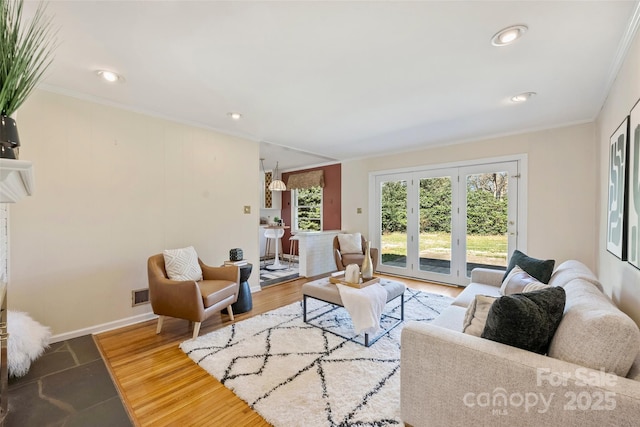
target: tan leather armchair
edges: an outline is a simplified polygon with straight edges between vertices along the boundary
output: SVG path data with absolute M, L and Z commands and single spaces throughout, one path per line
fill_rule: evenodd
M 361 236 L 362 242 L 362 253 L 352 254 L 345 254 L 341 252 L 338 236 L 335 236 L 333 242 L 333 250 L 336 266 L 339 271 L 345 270 L 347 265 L 352 264 L 356 264 L 361 267 L 364 259 L 366 248 L 366 241 L 363 235 Z M 378 258 L 378 249 L 372 247 L 370 250 L 370 254 L 372 261 L 373 271 L 375 272 L 377 268 Z
M 156 333 L 160 333 L 165 316 L 184 319 L 194 322 L 193 339 L 198 336 L 200 328 L 202 322 L 213 314 L 227 308 L 230 319 L 234 320 L 233 313 L 231 305 L 237 301 L 239 290 L 240 269 L 236 266 L 212 267 L 206 265 L 198 258 L 203 274 L 203 280 L 198 282 L 192 281 L 178 281 L 170 280 L 166 274 L 163 254 L 158 254 L 148 258 L 148 273 L 150 300 L 153 312 L 159 316 Z

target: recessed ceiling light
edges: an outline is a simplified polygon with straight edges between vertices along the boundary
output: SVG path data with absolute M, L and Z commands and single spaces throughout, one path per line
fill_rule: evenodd
M 492 45 L 497 46 L 504 46 L 512 43 L 522 36 L 529 28 L 525 25 L 515 25 L 503 29 L 498 32 L 492 37 L 491 41 Z
M 531 97 L 536 95 L 536 92 L 525 92 L 511 97 L 511 101 L 515 103 L 520 103 L 525 102 Z
M 241 114 L 237 112 L 230 112 L 226 114 L 232 119 L 235 120 L 239 120 L 242 118 L 242 114 Z
M 123 77 L 116 73 L 112 71 L 104 70 L 98 70 L 97 69 L 96 74 L 106 81 L 110 83 L 113 83 L 124 80 Z

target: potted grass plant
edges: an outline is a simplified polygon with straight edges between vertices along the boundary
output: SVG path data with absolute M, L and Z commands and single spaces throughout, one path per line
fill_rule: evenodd
M 0 0 L 0 158 L 17 159 L 20 144 L 16 122 L 12 116 L 27 98 L 41 79 L 52 61 L 55 47 L 55 33 L 52 28 L 51 19 L 45 15 L 46 4 L 40 3 L 32 19 L 28 22 L 24 22 L 22 17 L 24 0 Z

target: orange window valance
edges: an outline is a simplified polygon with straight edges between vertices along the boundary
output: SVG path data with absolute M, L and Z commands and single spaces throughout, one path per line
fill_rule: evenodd
M 312 171 L 297 173 L 289 175 L 286 186 L 288 190 L 299 189 L 306 189 L 314 187 L 325 187 L 324 178 L 324 170 L 316 170 Z

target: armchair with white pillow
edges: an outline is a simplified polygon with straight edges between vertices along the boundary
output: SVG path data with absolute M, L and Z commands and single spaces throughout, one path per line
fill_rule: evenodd
M 154 314 L 159 315 L 156 333 L 160 333 L 165 316 L 189 320 L 193 325 L 193 338 L 198 337 L 201 323 L 213 314 L 226 308 L 230 321 L 234 320 L 233 313 L 231 305 L 237 301 L 239 290 L 240 269 L 236 266 L 212 267 L 204 264 L 198 257 L 193 247 L 165 251 L 163 253 L 151 256 L 148 260 L 148 272 L 150 299 Z
M 337 270 L 341 271 L 345 270 L 347 265 L 351 264 L 355 264 L 361 267 L 365 257 L 366 245 L 366 239 L 359 233 L 345 234 L 339 234 L 334 237 L 333 246 L 334 257 L 337 269 Z M 375 272 L 377 268 L 378 258 L 378 249 L 372 247 L 370 250 L 370 256 L 372 261 L 373 271 Z

